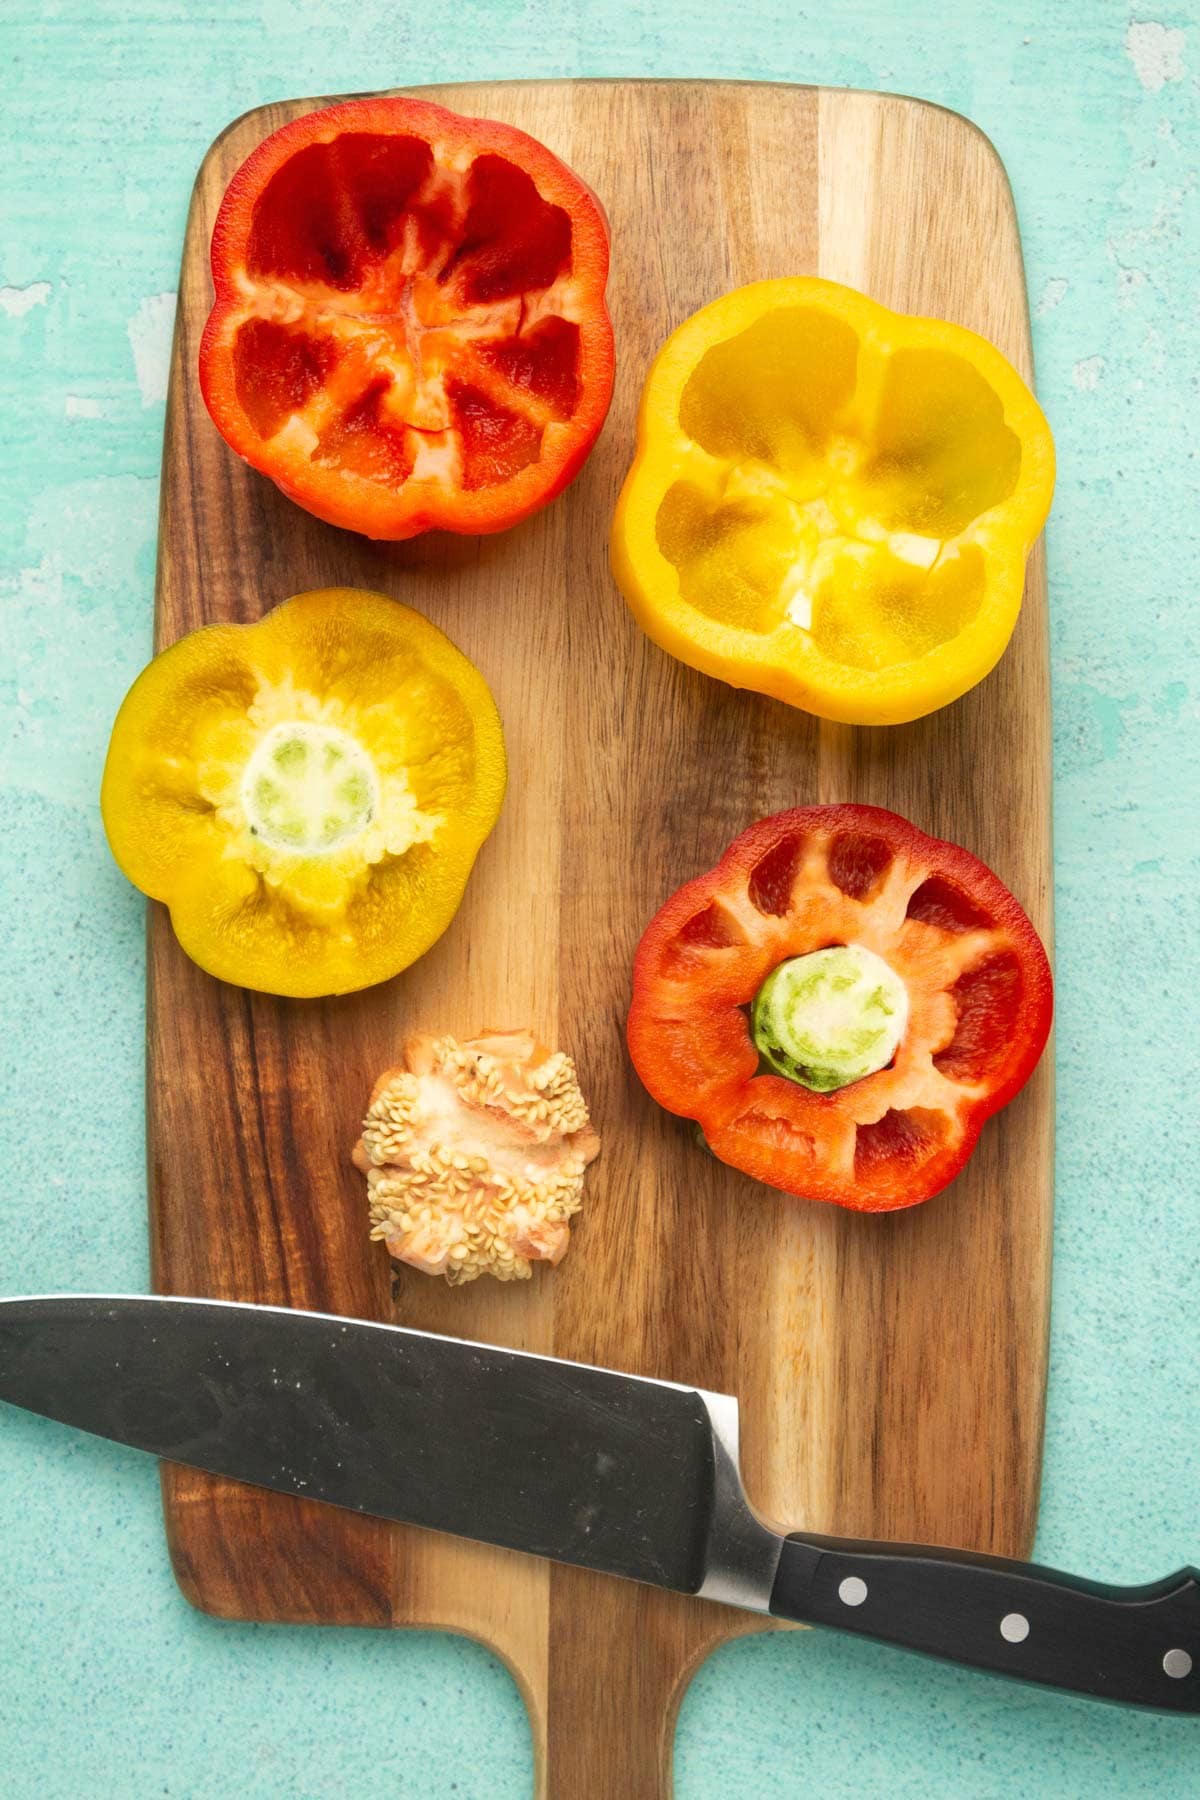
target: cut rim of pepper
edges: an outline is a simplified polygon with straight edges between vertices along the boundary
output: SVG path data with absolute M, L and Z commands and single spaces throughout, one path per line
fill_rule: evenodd
M 332 589 L 295 595 L 252 624 L 204 626 L 160 652 L 133 683 L 114 724 L 101 789 L 101 812 L 113 856 L 134 886 L 167 905 L 182 948 L 208 973 L 240 986 L 298 998 L 349 992 L 388 979 L 422 955 L 448 926 L 461 900 L 473 864 L 500 811 L 506 776 L 503 738 L 495 703 L 481 674 L 431 622 L 393 599 L 360 590 Z
M 707 673 L 830 718 L 855 723 L 899 723 L 946 705 L 980 680 L 1001 657 L 1019 614 L 1026 557 L 1046 518 L 1054 483 L 1054 443 L 1037 401 L 998 349 L 959 325 L 895 314 L 864 295 L 814 276 L 751 283 L 711 303 L 678 328 L 659 353 L 643 390 L 636 455 L 615 511 L 611 548 L 614 576 L 643 628 L 663 649 Z
M 887 1211 L 919 1204 L 944 1188 L 967 1162 L 985 1120 L 1007 1103 L 1027 1081 L 1045 1048 L 1052 1018 L 1052 980 L 1046 952 L 1019 903 L 994 873 L 962 847 L 929 837 L 895 814 L 873 806 L 835 805 L 794 809 L 760 821 L 737 837 L 715 868 L 680 887 L 650 922 L 637 948 L 627 1037 L 631 1058 L 646 1089 L 665 1109 L 696 1122 L 717 1158 L 777 1189 L 861 1211 Z M 858 945 L 875 953 L 905 985 L 909 1009 L 904 1031 L 889 1064 L 835 1089 L 816 1091 L 763 1065 L 749 1016 L 756 997 L 781 964 L 830 946 Z
M 609 243 L 602 209 L 592 192 L 543 145 L 508 125 L 462 117 L 432 103 L 394 96 L 348 102 L 297 119 L 266 139 L 233 176 L 221 206 L 211 240 L 215 301 L 200 348 L 200 382 L 211 416 L 230 445 L 316 516 L 378 538 L 403 538 L 434 527 L 473 533 L 505 529 L 556 495 L 577 473 L 607 413 L 613 378 L 612 330 L 604 302 Z

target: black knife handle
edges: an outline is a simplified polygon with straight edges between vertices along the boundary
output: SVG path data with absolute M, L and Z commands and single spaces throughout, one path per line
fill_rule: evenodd
M 961 1664 L 1110 1701 L 1180 1712 L 1200 1712 L 1200 1572 L 1190 1567 L 1146 1587 L 1108 1586 L 1019 1561 L 927 1547 L 868 1543 L 798 1534 L 786 1538 L 770 1601 L 770 1614 L 798 1622 L 834 1627 Z

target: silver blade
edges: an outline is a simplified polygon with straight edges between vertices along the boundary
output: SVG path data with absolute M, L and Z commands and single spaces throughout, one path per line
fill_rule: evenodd
M 261 1486 L 745 1606 L 766 1609 L 781 1541 L 754 1517 L 745 1501 L 736 1467 L 736 1403 L 727 1397 L 583 1365 L 387 1326 L 292 1310 L 195 1299 L 106 1296 L 60 1296 L 0 1301 L 0 1399 L 168 1459 Z

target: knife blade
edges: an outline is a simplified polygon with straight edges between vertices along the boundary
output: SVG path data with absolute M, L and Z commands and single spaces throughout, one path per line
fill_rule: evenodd
M 755 1514 L 743 1490 L 737 1459 L 737 1402 L 729 1396 L 572 1362 L 333 1315 L 202 1299 L 92 1295 L 0 1300 L 0 1399 L 158 1456 L 270 1489 L 482 1541 L 800 1622 L 834 1627 L 979 1668 L 1099 1698 L 1171 1711 L 1200 1712 L 1200 1575 L 1191 1567 L 1143 1587 L 1115 1587 L 1017 1561 L 959 1551 L 776 1532 Z

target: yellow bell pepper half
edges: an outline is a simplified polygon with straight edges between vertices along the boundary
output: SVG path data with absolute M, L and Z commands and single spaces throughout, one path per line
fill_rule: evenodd
M 176 935 L 189 956 L 212 975 L 247 988 L 295 997 L 343 993 L 378 983 L 408 966 L 442 934 L 457 910 L 476 855 L 498 816 L 507 775 L 497 708 L 481 674 L 429 620 L 391 599 L 358 590 L 332 589 L 295 595 L 252 625 L 218 625 L 197 630 L 158 655 L 135 681 L 115 721 L 102 784 L 101 811 L 114 858 L 137 888 L 168 905 Z
M 942 321 L 898 315 L 847 287 L 808 277 L 765 281 L 738 289 L 700 310 L 669 338 L 651 368 L 641 402 L 636 456 L 618 503 L 611 537 L 615 578 L 647 635 L 672 655 L 733 685 L 758 690 L 826 718 L 862 724 L 906 722 L 946 705 L 981 680 L 1001 658 L 1019 614 L 1027 556 L 1045 521 L 1054 485 L 1054 444 L 1044 416 L 1022 378 L 992 345 L 966 329 Z

